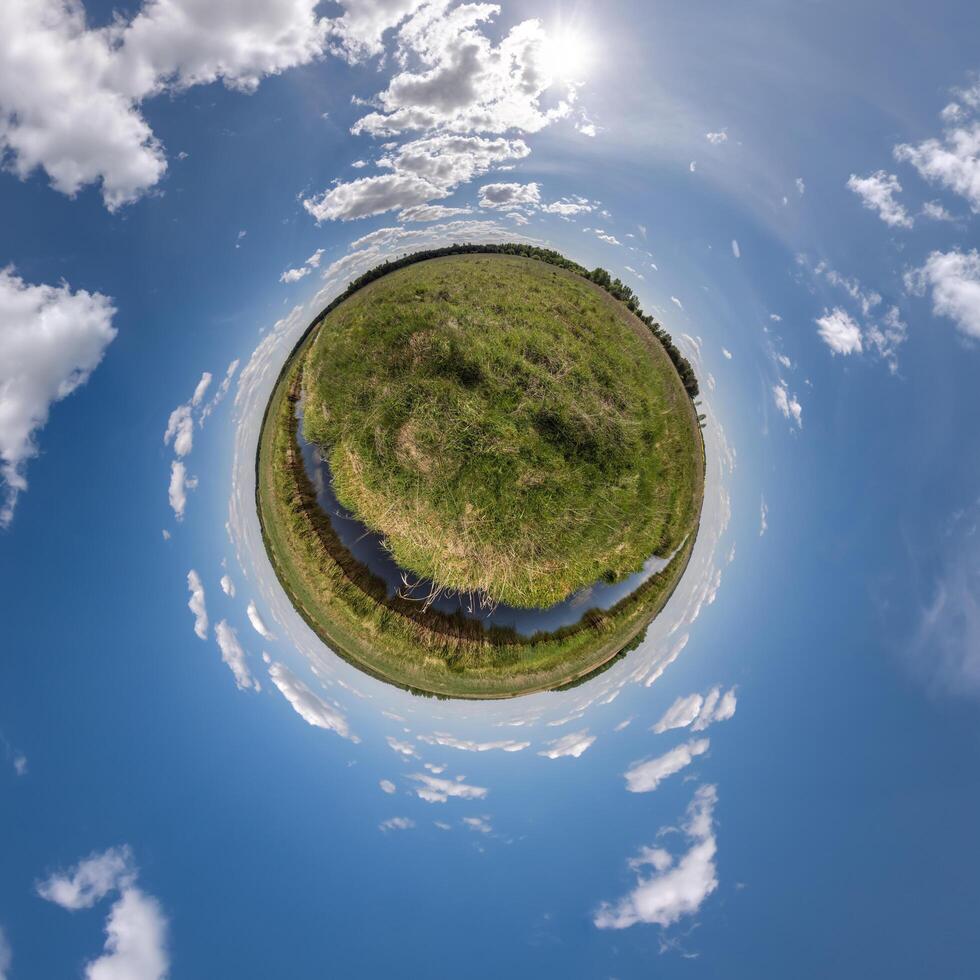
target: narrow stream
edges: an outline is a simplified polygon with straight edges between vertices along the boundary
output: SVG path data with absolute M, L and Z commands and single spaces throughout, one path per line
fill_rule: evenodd
M 480 620 L 488 627 L 493 625 L 513 628 L 521 635 L 530 636 L 539 631 L 548 632 L 577 623 L 589 609 L 609 609 L 670 563 L 672 555 L 666 558 L 651 556 L 639 571 L 616 583 L 597 582 L 549 608 L 521 608 L 499 604 L 493 608 L 481 608 L 479 601 L 470 594 L 439 594 L 430 607 L 450 615 L 460 612 L 467 618 Z M 345 547 L 386 584 L 388 595 L 405 594 L 404 572 L 384 545 L 383 536 L 369 529 L 339 502 L 334 492 L 330 467 L 315 444 L 307 442 L 303 436 L 303 400 L 297 403 L 297 442 L 302 454 L 305 470 L 315 489 L 318 504 L 328 517 L 335 532 Z M 422 600 L 431 593 L 432 582 L 409 577 L 413 585 L 410 596 Z

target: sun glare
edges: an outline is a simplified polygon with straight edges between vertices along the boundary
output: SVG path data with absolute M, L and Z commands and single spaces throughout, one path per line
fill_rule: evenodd
M 552 77 L 572 82 L 582 81 L 588 74 L 594 60 L 594 50 L 592 44 L 581 31 L 562 29 L 550 36 L 544 47 L 544 65 L 546 70 Z

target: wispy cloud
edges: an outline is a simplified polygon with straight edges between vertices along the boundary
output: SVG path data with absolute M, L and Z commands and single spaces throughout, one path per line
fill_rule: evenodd
M 707 752 L 710 744 L 708 738 L 701 738 L 683 743 L 656 758 L 633 764 L 625 773 L 626 787 L 629 792 L 638 793 L 655 791 L 664 779 L 679 772 L 691 764 L 695 758 Z

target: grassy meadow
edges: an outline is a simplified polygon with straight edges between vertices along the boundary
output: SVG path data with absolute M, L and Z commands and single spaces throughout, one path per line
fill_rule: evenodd
M 507 697 L 571 684 L 617 656 L 663 607 L 684 571 L 694 544 L 703 487 L 703 449 L 694 407 L 657 339 L 617 301 L 573 273 L 528 258 L 470 255 L 422 262 L 377 279 L 334 308 L 293 353 L 275 388 L 260 434 L 256 491 L 263 536 L 276 573 L 300 614 L 332 649 L 367 672 L 417 692 L 449 697 Z M 418 602 L 386 596 L 384 587 L 342 547 L 318 506 L 296 446 L 294 408 L 302 387 L 306 396 L 306 436 L 329 447 L 339 492 L 341 471 L 348 476 L 341 499 L 372 526 L 402 529 L 416 554 L 413 572 L 425 567 L 425 540 L 443 568 L 474 569 L 466 548 L 475 543 L 487 558 L 498 598 L 562 597 L 574 583 L 629 573 L 649 555 L 679 549 L 668 567 L 608 612 L 593 611 L 576 627 L 528 638 L 427 610 Z M 366 520 L 386 492 L 399 520 Z M 442 555 L 443 532 L 452 536 L 463 561 Z M 355 357 L 358 331 L 373 348 Z M 520 572 L 521 547 L 533 561 L 531 572 Z M 409 525 L 429 520 L 428 538 Z M 552 569 L 561 585 L 544 581 Z M 580 398 L 567 397 L 570 383 Z

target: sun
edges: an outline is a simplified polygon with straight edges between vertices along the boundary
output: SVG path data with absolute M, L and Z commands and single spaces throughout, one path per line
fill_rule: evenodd
M 553 78 L 569 82 L 581 82 L 586 78 L 593 64 L 595 55 L 594 46 L 583 31 L 566 28 L 561 28 L 549 35 L 543 46 L 542 63 L 544 70 Z

